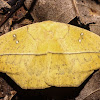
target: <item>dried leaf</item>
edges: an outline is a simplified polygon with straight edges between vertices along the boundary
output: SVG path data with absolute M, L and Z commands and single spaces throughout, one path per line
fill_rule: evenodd
M 15 12 L 13 17 L 13 21 L 17 21 L 24 17 L 25 16 L 27 12 L 24 8 L 25 7 L 22 7 L 20 8 Z
M 37 0 L 35 7 L 34 5 L 32 12 L 31 10 L 31 15 L 32 15 L 35 22 L 43 21 L 46 20 L 50 20 L 62 22 L 68 23 L 69 22 L 76 17 L 76 16 L 75 12 L 74 7 L 71 0 Z
M 100 5 L 95 2 L 95 0 L 73 0 L 75 1 L 74 5 L 75 3 L 75 6 L 78 16 L 80 19 L 82 23 L 86 24 L 93 23 L 97 23 L 95 24 L 100 23 Z
M 17 23 L 13 25 L 12 30 L 16 29 L 29 24 L 32 24 L 32 21 L 28 19 L 26 19 L 22 20 L 18 25 Z
M 5 7 L 10 8 L 12 7 L 5 1 L 3 0 L 0 0 L 0 9 Z
M 3 99 L 6 95 L 10 96 L 10 91 L 12 91 L 13 90 L 9 84 L 1 77 L 2 76 L 0 72 L 0 98 L 2 97 Z
M 25 19 L 24 19 L 20 24 L 24 26 L 30 24 L 34 23 L 31 21 L 33 20 Z
M 95 0 L 37 0 L 37 1 L 35 5 L 34 7 L 33 5 L 33 11 L 32 9 L 31 14 L 35 22 L 38 22 L 46 20 L 51 20 L 61 22 L 68 23 L 73 20 L 76 16 L 79 17 L 79 18 L 81 22 L 82 23 L 86 24 L 93 23 L 99 24 L 100 22 L 100 5 L 95 2 Z M 27 5 L 26 6 L 28 9 Z
M 0 26 L 0 35 L 4 34 L 5 33 L 9 32 L 10 27 L 12 23 L 12 19 L 11 18 L 9 19 L 8 20 L 1 28 Z M 9 4 L 5 1 L 4 0 L 0 0 L 0 6 L 1 14 L 2 12 L 1 8 L 6 8 L 4 7 L 11 8 Z M 0 14 L 0 24 L 3 19 L 4 19 L 5 15 Z
M 4 34 L 8 32 L 9 32 L 10 28 L 12 24 L 12 18 L 9 18 L 7 22 L 1 27 L 0 28 L 0 35 Z M 1 17 L 1 16 L 0 15 L 0 17 Z
M 57 22 L 48 21 L 29 25 L 10 32 L 0 37 L 0 72 L 6 73 L 9 76 L 22 88 L 25 89 L 42 89 L 47 88 L 51 86 L 62 87 L 78 87 L 88 76 L 92 74 L 95 70 L 100 68 L 100 37 L 97 35 L 93 33 L 83 29 L 67 24 Z
M 87 97 L 83 100 L 99 100 L 100 98 L 100 89 L 98 89 L 98 90 L 91 94 Z
M 90 29 L 93 33 L 94 32 L 100 36 L 100 25 L 98 24 L 90 24 L 89 27 L 90 25 Z
M 28 10 L 29 9 L 30 9 L 32 5 L 32 2 L 33 4 L 34 0 L 25 0 L 25 2 L 24 3 Z
M 100 100 L 96 98 L 100 98 L 100 70 L 96 72 L 85 86 L 81 91 L 79 95 L 76 99 L 76 100 Z M 94 98 L 95 99 L 93 99 L 93 98 Z

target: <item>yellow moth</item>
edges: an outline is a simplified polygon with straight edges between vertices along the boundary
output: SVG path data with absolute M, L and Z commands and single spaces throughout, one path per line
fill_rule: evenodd
M 6 73 L 12 79 L 22 88 L 25 89 L 42 89 L 47 88 L 52 86 L 61 87 L 77 87 L 81 85 L 84 80 L 96 70 L 100 68 L 100 37 L 97 35 L 91 32 L 81 28 L 67 24 L 57 22 L 49 21 L 45 21 L 43 22 L 37 23 L 25 26 L 7 33 L 7 34 L 0 36 L 0 72 Z

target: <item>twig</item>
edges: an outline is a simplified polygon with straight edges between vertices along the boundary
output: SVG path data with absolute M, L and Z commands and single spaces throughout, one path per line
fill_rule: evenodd
M 4 17 L 0 23 L 0 27 L 9 19 L 12 14 L 22 6 L 25 0 L 17 0 L 16 5 L 12 6 L 11 10 L 9 11 L 8 12 Z

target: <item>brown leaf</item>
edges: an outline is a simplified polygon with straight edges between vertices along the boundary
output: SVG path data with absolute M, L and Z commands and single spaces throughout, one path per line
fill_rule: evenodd
M 75 12 L 74 7 L 71 0 L 37 0 L 36 5 L 34 6 L 32 11 L 31 14 L 35 22 L 47 20 L 49 20 L 63 22 L 67 23 L 69 22 L 76 17 L 76 16 Z
M 0 26 L 0 35 L 4 34 L 10 31 L 11 25 L 12 25 L 12 21 L 18 21 L 25 16 L 27 12 L 24 8 L 25 7 L 22 7 L 16 11 L 13 15 L 13 17 L 8 19 L 4 25 L 3 24 L 1 28 Z M 0 15 L 0 21 L 1 19 L 0 23 L 3 19 L 4 20 L 5 15 Z
M 85 100 L 99 100 L 100 98 L 100 87 L 99 89 L 90 94 L 89 96 L 84 99 Z
M 11 96 L 10 95 L 10 91 L 14 90 L 9 86 L 11 85 L 7 85 L 9 84 L 1 77 L 0 76 L 0 97 L 5 97 L 7 95 Z M 1 73 L 0 75 L 1 76 Z M 11 93 L 11 95 L 12 95 L 12 94 Z
M 95 22 L 93 23 L 100 23 L 100 5 L 98 4 L 93 0 L 72 0 L 76 2 L 75 3 L 74 2 L 76 10 L 79 18 L 80 18 L 81 22 L 85 24 L 91 23 Z
M 14 14 L 13 17 L 13 21 L 17 21 L 24 17 L 25 16 L 27 12 L 24 8 L 23 6 L 17 10 Z
M 80 92 L 79 96 L 76 98 L 76 100 L 99 100 L 100 99 L 100 70 L 96 72 L 85 86 L 82 91 Z M 92 99 L 88 99 L 88 98 L 92 98 Z M 99 98 L 99 99 L 96 99 L 96 98 Z M 95 99 L 93 99 L 93 98 L 95 98 Z M 99 94 L 99 95 L 96 95 Z M 94 96 L 94 97 L 93 96 Z
M 34 5 L 32 12 L 31 10 L 31 14 L 33 18 L 35 21 L 36 22 L 47 20 L 51 20 L 61 22 L 68 23 L 77 16 L 80 19 L 81 23 L 87 24 L 92 23 L 100 23 L 100 5 L 98 4 L 93 0 L 94 1 L 90 0 L 37 0 L 35 7 Z M 26 7 L 29 8 L 28 6 L 31 4 L 29 2 L 27 6 L 27 3 L 25 3 Z
M 28 19 L 25 19 L 23 20 L 19 23 L 14 24 L 12 28 L 14 28 L 12 30 L 16 29 L 29 24 L 32 24 L 32 21 Z
M 1 27 L 0 28 L 0 35 L 4 34 L 8 32 L 9 32 L 10 28 L 12 24 L 12 18 L 9 18 L 7 22 Z
M 100 25 L 98 24 L 90 24 L 89 27 L 90 25 L 90 30 L 95 33 L 99 35 L 100 35 Z
M 6 1 L 2 0 L 0 0 L 0 9 L 4 7 L 11 8 L 11 7 Z
M 30 10 L 31 5 L 34 1 L 35 0 L 25 0 L 25 2 L 24 3 L 28 10 L 29 8 Z
M 9 32 L 10 28 L 10 27 L 12 24 L 12 19 L 10 17 L 2 27 L 0 27 L 0 35 L 4 34 L 8 32 Z M 0 0 L 0 9 L 4 7 L 11 8 L 11 7 L 6 1 L 2 0 Z M 3 19 L 4 21 L 5 15 L 0 14 L 0 23 L 1 23 Z

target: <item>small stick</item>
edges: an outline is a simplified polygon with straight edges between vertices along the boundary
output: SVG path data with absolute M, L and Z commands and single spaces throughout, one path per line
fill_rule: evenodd
M 5 16 L 0 23 L 0 27 L 9 19 L 12 14 L 22 6 L 25 0 L 17 0 L 16 5 L 13 5 L 10 11 L 8 11 L 8 12 Z

